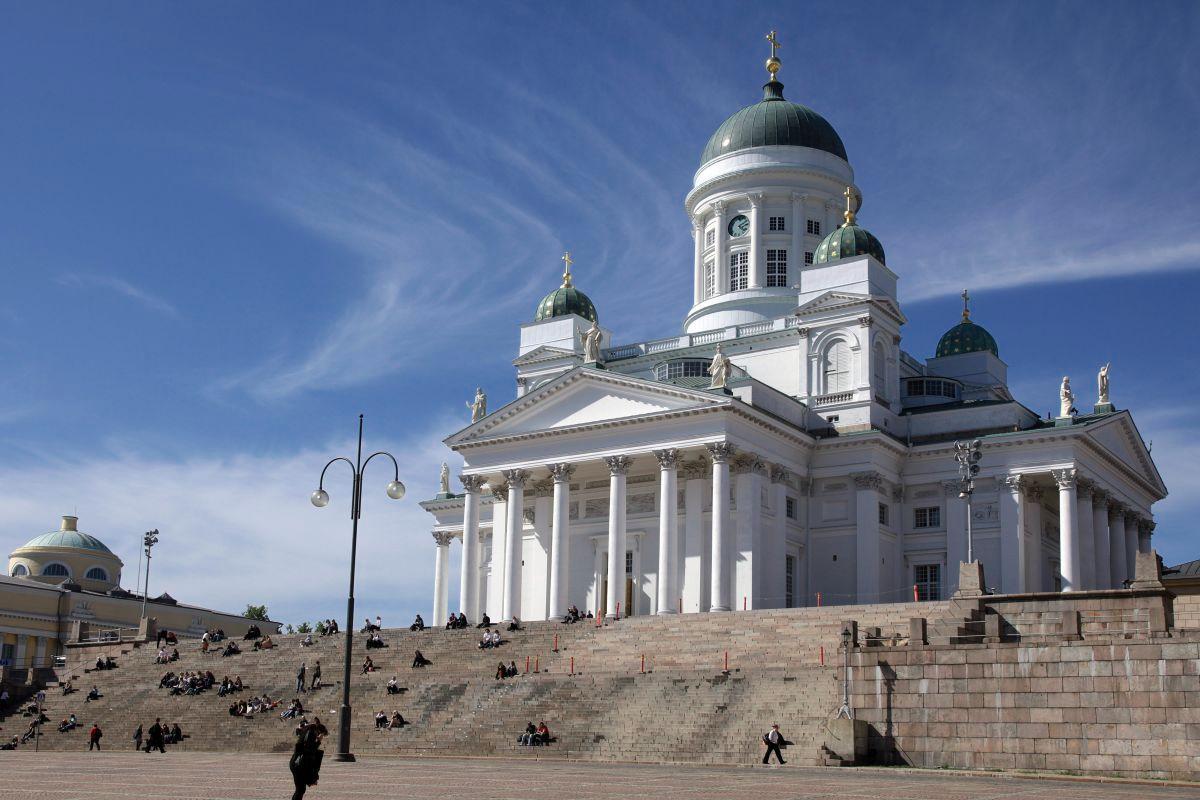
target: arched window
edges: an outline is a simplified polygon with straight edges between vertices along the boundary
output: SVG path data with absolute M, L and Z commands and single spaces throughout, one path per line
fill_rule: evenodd
M 24 564 L 16 564 L 12 571 L 12 577 L 23 577 L 29 574 L 28 570 Z
M 850 387 L 851 355 L 849 346 L 846 341 L 838 339 L 827 348 L 824 364 L 824 381 L 825 393 L 834 393 L 844 391 Z
M 69 570 L 63 564 L 57 563 L 52 563 L 45 566 L 42 571 L 42 576 L 63 577 L 69 577 L 70 575 Z
M 106 582 L 108 581 L 108 576 L 106 571 L 100 567 L 93 567 L 87 571 L 85 577 L 92 580 Z

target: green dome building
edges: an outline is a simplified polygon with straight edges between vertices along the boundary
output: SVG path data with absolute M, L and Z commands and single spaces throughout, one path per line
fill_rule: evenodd
M 701 156 L 701 164 L 735 151 L 755 147 L 779 145 L 807 147 L 826 152 L 848 161 L 843 142 L 831 124 L 815 111 L 803 105 L 785 100 L 783 93 L 784 85 L 772 76 L 771 80 L 763 86 L 764 94 L 762 101 L 743 108 L 726 119 L 711 136 Z
M 852 190 L 848 187 L 845 192 L 847 207 L 844 213 L 844 224 L 830 233 L 820 244 L 814 253 L 814 263 L 821 264 L 848 258 L 869 255 L 886 266 L 886 259 L 883 247 L 877 238 L 866 229 L 856 224 L 855 212 L 850 208 L 855 199 Z
M 964 305 L 961 322 L 946 332 L 938 342 L 935 353 L 937 358 L 968 353 L 988 352 L 999 358 L 997 341 L 986 329 L 970 320 L 970 313 L 968 305 L 969 295 L 965 290 L 963 293 Z
M 534 321 L 539 322 L 559 317 L 575 314 L 592 322 L 598 323 L 598 317 L 594 304 L 586 294 L 574 287 L 570 270 L 571 261 L 568 253 L 563 257 L 566 264 L 561 286 L 548 294 L 538 303 Z

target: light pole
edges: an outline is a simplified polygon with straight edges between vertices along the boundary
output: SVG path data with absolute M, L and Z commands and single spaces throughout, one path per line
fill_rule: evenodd
M 159 530 L 155 529 L 145 533 L 143 538 L 144 552 L 146 560 L 145 583 L 141 613 L 141 618 L 145 620 L 147 603 L 151 553 L 152 548 L 158 541 Z
M 323 487 L 323 481 L 328 467 L 339 460 L 351 466 L 353 478 L 351 505 L 352 531 L 349 590 L 347 604 L 347 619 L 345 633 L 345 649 L 342 704 L 340 710 L 337 761 L 351 762 L 356 760 L 350 750 L 351 711 L 350 698 L 352 635 L 354 621 L 354 587 L 358 522 L 361 512 L 363 472 L 371 460 L 377 456 L 387 456 L 394 464 L 394 479 L 386 486 L 386 493 L 392 500 L 402 499 L 406 491 L 398 476 L 398 464 L 395 457 L 385 451 L 378 451 L 362 460 L 363 415 L 359 414 L 357 454 L 354 462 L 345 457 L 335 457 L 328 462 L 322 470 L 318 488 L 310 496 L 313 505 L 321 509 L 329 504 L 329 496 Z
M 959 465 L 960 497 L 966 499 L 967 562 L 973 563 L 973 548 L 971 499 L 974 489 L 974 478 L 980 472 L 981 449 L 982 443 L 978 438 L 969 443 L 960 441 L 954 442 L 955 458 Z

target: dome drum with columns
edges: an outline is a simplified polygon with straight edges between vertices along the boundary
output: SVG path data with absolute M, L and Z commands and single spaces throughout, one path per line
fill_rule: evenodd
M 967 559 L 967 518 L 972 519 L 974 557 L 986 564 L 988 581 L 1004 593 L 1117 588 L 1131 578 L 1136 555 L 1151 548 L 1154 505 L 1167 491 L 1129 413 L 1108 402 L 1107 371 L 1093 412 L 1045 420 L 1012 397 L 996 340 L 964 310 L 962 318 L 924 359 L 901 346 L 906 319 L 898 296 L 903 253 L 885 263 L 884 246 L 856 220 L 863 201 L 840 136 L 818 113 L 783 99 L 777 40 L 772 32 L 765 98 L 728 118 L 709 139 L 684 206 L 693 231 L 693 304 L 678 330 L 648 341 L 617 342 L 598 323 L 594 304 L 557 293 L 571 287 L 569 276 L 521 327 L 512 399 L 444 440 L 462 460 L 462 492 L 422 502 L 434 521 L 434 620 L 460 610 L 469 617 L 555 619 L 570 606 L 610 614 L 666 614 L 813 605 L 819 593 L 825 605 L 947 598 L 957 588 L 958 564 Z M 954 442 L 979 438 L 984 452 L 970 510 L 961 496 Z M 451 603 L 450 549 L 462 547 L 457 597 Z
M 59 530 L 37 536 L 11 553 L 8 574 L 14 577 L 26 577 L 41 582 L 57 584 L 68 581 L 93 591 L 104 592 L 119 586 L 123 564 L 99 539 L 78 530 L 76 516 L 63 516 Z

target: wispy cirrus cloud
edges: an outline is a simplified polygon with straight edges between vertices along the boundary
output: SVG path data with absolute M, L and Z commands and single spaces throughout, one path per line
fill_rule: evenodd
M 118 277 L 105 275 L 70 272 L 61 275 L 55 280 L 60 286 L 76 289 L 98 289 L 116 293 L 133 301 L 152 311 L 173 318 L 181 317 L 178 308 L 165 299 Z

